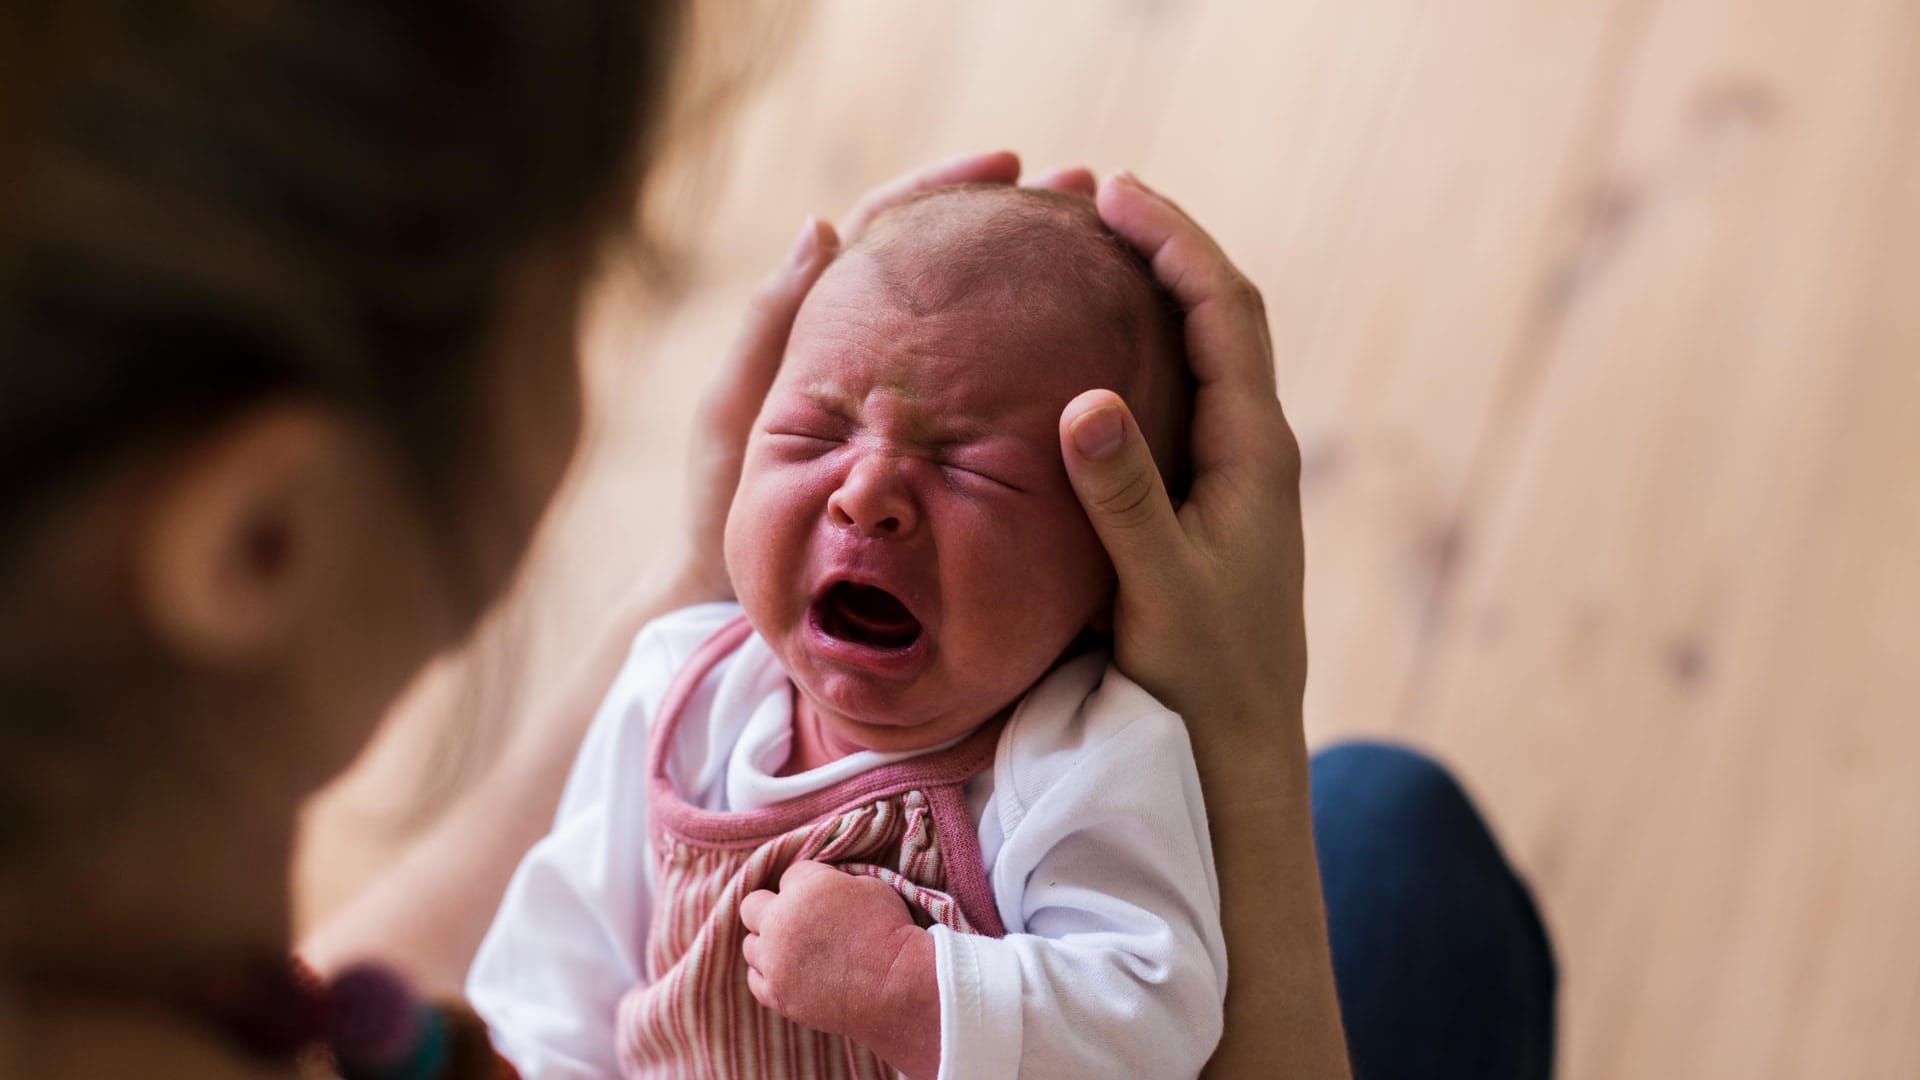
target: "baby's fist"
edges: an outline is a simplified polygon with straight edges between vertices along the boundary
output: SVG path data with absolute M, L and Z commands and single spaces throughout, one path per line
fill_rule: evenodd
M 851 874 L 818 862 L 802 861 L 790 866 L 780 879 L 778 893 L 760 889 L 743 899 L 739 913 L 748 932 L 741 951 L 748 966 L 748 987 L 760 1003 L 798 1023 L 872 1044 L 886 1041 L 892 1026 L 886 1013 L 916 999 L 936 994 L 932 937 L 914 923 L 905 902 L 888 885 L 873 877 Z

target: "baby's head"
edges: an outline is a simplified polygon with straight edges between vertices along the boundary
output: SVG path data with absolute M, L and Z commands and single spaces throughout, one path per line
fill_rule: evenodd
M 998 186 L 942 189 L 887 211 L 825 272 L 798 313 L 782 368 L 753 433 L 725 537 L 728 566 L 745 611 L 840 743 L 885 751 L 919 748 L 963 734 L 1014 700 L 1043 675 L 1084 630 L 1104 626 L 1113 594 L 1113 571 L 1067 480 L 1057 430 L 1062 408 L 1082 390 L 1109 387 L 1127 401 L 1176 492 L 1184 458 L 1191 395 L 1177 315 L 1139 258 L 1103 226 L 1090 199 Z

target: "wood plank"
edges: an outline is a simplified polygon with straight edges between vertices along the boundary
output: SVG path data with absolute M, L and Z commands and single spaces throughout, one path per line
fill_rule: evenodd
M 1539 274 L 1570 197 L 1577 197 L 1595 131 L 1604 132 L 1615 72 L 1630 51 L 1641 19 L 1641 5 L 1522 5 L 1466 7 L 1419 29 L 1417 49 L 1398 63 L 1396 96 L 1370 128 L 1362 166 L 1338 187 L 1316 193 L 1326 216 L 1345 222 L 1303 249 L 1290 245 L 1267 255 L 1295 262 L 1274 310 L 1285 398 L 1304 445 L 1312 672 L 1308 696 L 1309 730 L 1324 736 L 1397 731 L 1408 671 L 1432 630 L 1435 599 L 1459 561 L 1458 507 L 1467 495 L 1487 426 L 1495 421 L 1547 290 Z M 1297 298 L 1288 289 L 1309 274 Z
M 1545 895 L 1567 965 L 1565 1062 L 1568 1076 L 1911 1076 L 1914 1060 L 1897 1058 L 1915 994 L 1911 965 L 1875 963 L 1872 956 L 1912 956 L 1920 942 L 1900 918 L 1920 897 L 1912 826 L 1920 742 L 1907 722 L 1920 682 L 1897 654 L 1920 645 L 1913 541 L 1916 390 L 1911 302 L 1885 284 L 1888 267 L 1914 261 L 1913 16 L 1891 5 L 1668 4 L 1661 7 L 1605 179 L 1602 212 L 1575 255 L 1583 273 L 1555 338 L 1531 359 L 1543 369 L 1468 517 L 1474 541 L 1441 634 L 1414 681 L 1408 723 L 1468 765 Z M 1873 757 L 1842 749 L 1870 738 Z M 1888 601 L 1871 619 L 1868 596 Z

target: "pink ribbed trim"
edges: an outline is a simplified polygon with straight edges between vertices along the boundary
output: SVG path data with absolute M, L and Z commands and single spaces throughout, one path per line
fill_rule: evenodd
M 815 792 L 756 810 L 733 812 L 710 811 L 688 804 L 674 788 L 666 772 L 670 748 L 688 701 L 715 666 L 738 649 L 753 632 L 749 621 L 742 615 L 719 630 L 693 653 L 669 687 L 656 716 L 650 744 L 648 774 L 652 827 L 682 842 L 709 848 L 742 849 L 755 847 L 803 825 L 912 790 L 926 791 L 945 856 L 947 888 L 973 926 L 993 938 L 1006 934 L 985 872 L 977 831 L 966 805 L 964 785 L 991 764 L 1007 713 L 986 722 L 959 743 L 947 749 L 879 767 Z
M 977 830 L 967 806 L 964 788 L 956 783 L 929 789 L 928 796 L 936 834 L 945 848 L 946 892 L 953 897 L 972 926 L 982 935 L 997 939 L 1006 936 L 1006 929 L 999 915 L 985 867 Z M 990 725 L 997 734 L 1003 719 Z M 986 767 L 991 767 L 990 754 Z

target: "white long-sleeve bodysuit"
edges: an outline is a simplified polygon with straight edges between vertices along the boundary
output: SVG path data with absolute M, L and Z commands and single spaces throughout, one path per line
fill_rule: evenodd
M 1227 973 L 1218 892 L 1196 768 L 1181 719 L 1095 655 L 1062 663 L 1022 698 L 996 740 L 991 766 L 966 784 L 965 794 L 1004 938 L 977 936 L 934 925 L 941 1028 L 940 1078 L 1173 1077 L 1196 1075 L 1219 1038 Z M 673 613 L 646 626 L 596 716 L 564 792 L 552 832 L 533 848 L 516 873 L 470 973 L 468 997 L 490 1024 L 496 1044 L 529 1080 L 579 1080 L 619 1076 L 616 1022 L 622 997 L 645 983 L 647 935 L 658 885 L 649 841 L 647 768 L 650 725 L 674 677 L 699 647 L 740 614 L 735 604 L 710 604 Z M 669 755 L 684 803 L 710 811 L 754 811 L 811 794 L 915 754 L 861 752 L 794 776 L 777 776 L 791 749 L 792 687 L 769 647 L 754 634 L 713 668 L 684 703 Z

